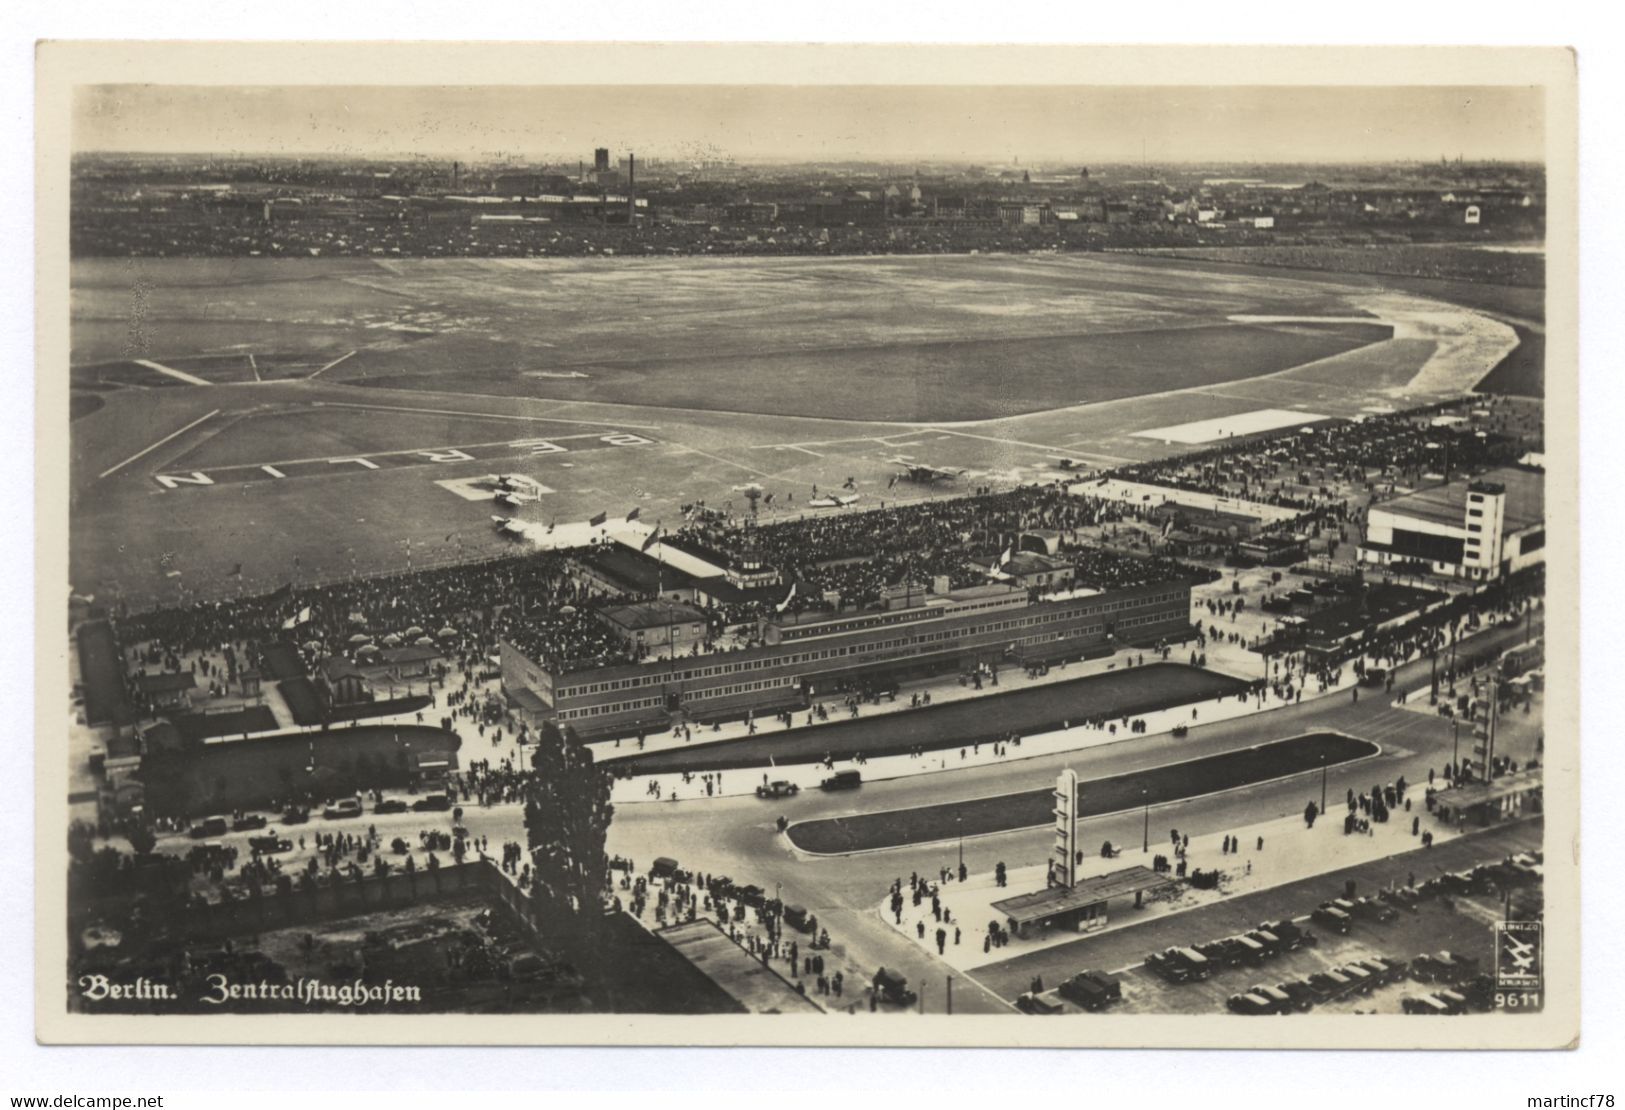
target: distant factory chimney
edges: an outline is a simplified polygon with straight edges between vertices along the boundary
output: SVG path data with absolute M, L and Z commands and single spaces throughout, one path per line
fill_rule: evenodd
M 454 161 L 452 169 L 452 187 L 454 191 L 460 189 L 460 170 L 461 172 L 460 162 Z
M 629 151 L 628 161 L 627 223 L 629 227 L 635 224 L 635 153 Z
M 610 169 L 609 160 L 609 152 L 608 148 L 595 148 L 595 173 L 602 173 L 606 172 Z

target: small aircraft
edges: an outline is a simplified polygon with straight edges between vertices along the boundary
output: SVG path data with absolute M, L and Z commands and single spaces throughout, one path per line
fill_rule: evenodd
M 516 508 L 523 504 L 540 500 L 539 496 L 534 494 L 528 494 L 512 488 L 500 488 L 494 494 L 493 500 Z
M 487 480 L 493 483 L 496 488 L 503 490 L 519 490 L 528 488 L 534 485 L 534 481 L 527 476 L 519 474 L 497 474 L 489 476 Z
M 955 479 L 968 473 L 967 468 L 940 467 L 914 462 L 906 456 L 896 456 L 889 461 L 904 468 L 904 472 L 896 477 L 900 479 L 921 483 L 933 483 L 938 481 Z
M 849 506 L 859 500 L 861 495 L 856 493 L 837 495 L 825 495 L 811 499 L 806 503 L 813 508 L 833 508 Z
M 497 532 L 512 538 L 521 538 L 523 533 L 512 518 L 498 515 L 491 515 L 491 520 Z

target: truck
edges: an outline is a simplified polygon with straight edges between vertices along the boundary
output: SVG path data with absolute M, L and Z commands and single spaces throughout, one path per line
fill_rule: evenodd
M 859 788 L 862 783 L 862 774 L 856 770 L 843 770 L 823 780 L 820 784 L 821 789 L 827 791 L 833 791 Z

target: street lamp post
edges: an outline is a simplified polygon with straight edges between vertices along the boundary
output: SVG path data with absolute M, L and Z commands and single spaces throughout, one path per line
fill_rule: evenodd
M 1459 717 L 1452 717 L 1453 732 L 1452 775 L 1456 775 L 1459 764 L 1459 726 L 1460 722 Z
M 1326 814 L 1327 798 L 1327 776 L 1328 770 L 1324 753 L 1320 757 L 1322 769 L 1322 788 L 1321 811 L 1322 815 Z
M 955 816 L 956 824 L 956 830 L 958 833 L 958 861 L 960 869 L 963 870 L 964 866 L 963 840 L 962 823 L 962 815 L 956 812 Z
M 1142 849 L 1143 854 L 1148 852 L 1149 838 L 1149 803 L 1146 789 L 1142 787 L 1142 800 L 1144 804 L 1144 819 Z

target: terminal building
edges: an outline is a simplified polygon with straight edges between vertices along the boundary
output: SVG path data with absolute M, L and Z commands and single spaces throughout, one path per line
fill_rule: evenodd
M 663 657 L 555 673 L 508 641 L 501 643 L 502 682 L 510 703 L 534 720 L 557 720 L 589 738 L 669 728 L 677 719 L 702 723 L 803 707 L 819 697 L 894 687 L 903 681 L 1006 663 L 1034 663 L 1107 654 L 1120 645 L 1148 646 L 1185 640 L 1191 632 L 1189 583 L 1170 581 L 1102 592 L 1074 590 L 1033 601 L 1029 590 L 1004 582 L 953 590 L 900 592 L 884 609 L 786 614 L 761 621 L 752 646 L 718 651 L 692 640 Z M 642 618 L 620 605 L 613 622 L 635 635 Z M 667 610 L 650 617 L 657 638 L 670 635 L 673 613 Z
M 1365 537 L 1359 548 L 1362 561 L 1381 566 L 1422 563 L 1434 574 L 1477 580 L 1492 580 L 1545 561 L 1544 473 L 1533 469 L 1505 468 L 1489 472 L 1476 480 L 1451 482 L 1373 505 L 1369 510 Z

